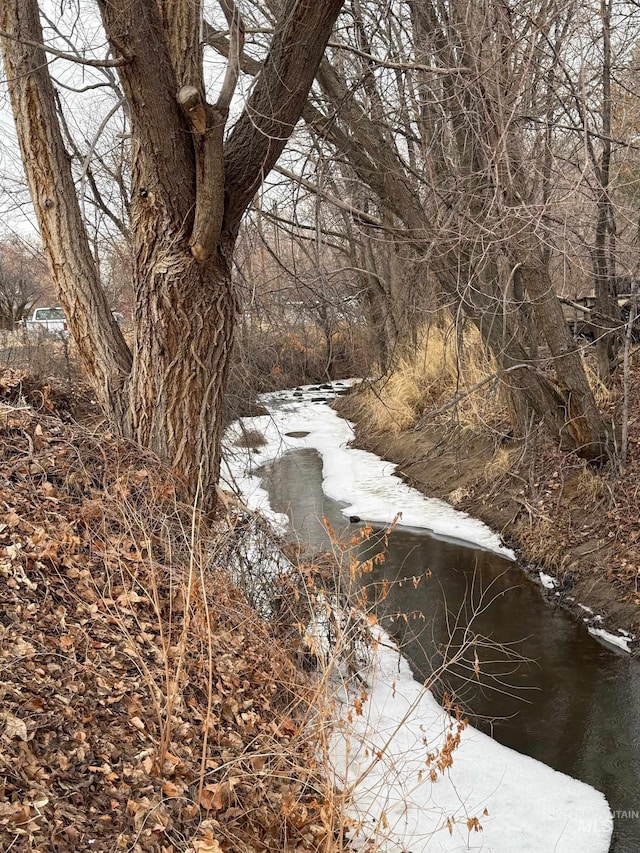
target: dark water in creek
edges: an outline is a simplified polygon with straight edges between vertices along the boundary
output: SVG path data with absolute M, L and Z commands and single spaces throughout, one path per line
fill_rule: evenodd
M 594 640 L 581 623 L 544 601 L 539 587 L 514 564 L 488 553 L 442 541 L 408 528 L 390 533 L 385 561 L 370 577 L 372 583 L 392 582 L 391 592 L 378 613 L 383 625 L 400 643 L 418 678 L 427 676 L 444 658 L 451 659 L 471 634 L 480 637 L 460 661 L 452 666 L 435 693 L 451 690 L 474 725 L 490 733 L 503 744 L 604 791 L 616 821 L 611 851 L 618 853 L 640 853 L 640 664 Z M 289 513 L 295 533 L 301 540 L 319 544 L 328 542 L 321 517 L 327 516 L 337 532 L 355 529 L 341 513 L 339 504 L 325 498 L 321 489 L 321 460 L 314 451 L 302 450 L 283 456 L 264 474 L 273 509 Z M 393 612 L 422 615 L 406 620 L 392 617 Z M 428 569 L 432 573 L 415 587 L 411 578 L 423 576 Z M 476 678 L 474 653 L 478 656 L 480 679 Z

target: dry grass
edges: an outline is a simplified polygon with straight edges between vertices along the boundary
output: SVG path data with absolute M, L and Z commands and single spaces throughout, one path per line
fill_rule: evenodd
M 522 517 L 513 524 L 513 537 L 519 544 L 523 557 L 529 562 L 551 570 L 554 575 L 562 575 L 571 560 L 564 542 L 558 540 L 556 533 L 557 522 L 552 518 L 545 516 L 538 516 L 528 518 Z
M 563 487 L 563 496 L 568 502 L 572 502 L 581 507 L 586 511 L 590 511 L 597 507 L 604 499 L 611 496 L 610 476 L 591 467 L 587 463 L 582 463 L 577 472 L 571 474 L 566 480 Z
M 617 396 L 617 391 L 613 388 L 607 387 L 598 376 L 597 369 L 593 363 L 590 352 L 587 356 L 583 353 L 582 361 L 588 381 L 598 407 L 602 409 L 614 401 Z
M 263 446 L 267 443 L 264 435 L 257 430 L 253 429 L 243 429 L 242 433 L 237 438 L 234 443 L 236 446 L 244 448 L 258 448 Z
M 71 339 L 63 339 L 58 336 L 47 336 L 29 337 L 20 332 L 0 332 L 0 366 L 25 371 L 32 379 L 45 378 L 54 378 L 70 385 L 81 374 L 75 344 Z
M 494 484 L 509 473 L 517 462 L 521 455 L 519 448 L 512 449 L 503 447 L 498 447 L 490 460 L 485 467 L 483 473 L 484 479 L 487 484 Z
M 477 428 L 478 422 L 490 422 L 504 413 L 504 400 L 499 389 L 490 381 L 465 396 L 465 392 L 492 376 L 497 368 L 493 360 L 488 356 L 475 327 L 468 326 L 460 337 L 451 322 L 423 328 L 418 346 L 401 354 L 386 375 L 363 392 L 361 401 L 366 428 L 377 433 L 387 432 L 395 434 L 414 427 L 425 414 L 446 407 L 454 398 L 462 397 L 452 410 L 455 414 L 457 424 L 464 428 Z

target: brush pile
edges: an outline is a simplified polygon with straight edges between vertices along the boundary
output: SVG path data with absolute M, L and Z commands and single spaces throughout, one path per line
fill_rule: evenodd
M 31 388 L 22 377 L 7 373 L 0 377 L 0 657 L 0 848 L 4 851 L 140 851 L 212 853 L 223 851 L 298 851 L 335 849 L 334 817 L 314 760 L 318 750 L 308 725 L 314 686 L 266 623 L 247 605 L 244 595 L 232 585 L 222 559 L 235 532 L 225 519 L 209 524 L 177 499 L 174 476 L 154 457 L 112 435 L 92 433 L 57 413 L 55 395 L 47 387 Z

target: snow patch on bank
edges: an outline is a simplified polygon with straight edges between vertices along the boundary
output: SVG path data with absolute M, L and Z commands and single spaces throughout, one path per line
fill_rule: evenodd
M 555 589 L 556 585 L 555 579 L 541 570 L 539 572 L 539 576 L 542 586 L 548 589 Z
M 633 638 L 632 635 L 628 635 L 625 631 L 625 635 L 619 636 L 611 633 L 607 630 L 590 626 L 588 629 L 589 634 L 609 644 L 621 649 L 630 654 L 630 644 Z
M 245 418 L 229 427 L 225 443 L 227 448 L 223 478 L 230 485 L 235 485 L 251 508 L 264 511 L 281 530 L 287 518 L 270 510 L 267 494 L 255 472 L 284 453 L 299 449 L 314 449 L 321 455 L 323 466 L 323 490 L 330 499 L 346 504 L 342 512 L 346 516 L 356 516 L 364 521 L 385 525 L 391 524 L 397 519 L 400 525 L 422 529 L 457 542 L 491 551 L 509 560 L 515 560 L 514 552 L 503 544 L 499 536 L 482 522 L 438 499 L 426 497 L 406 484 L 394 473 L 397 466 L 369 452 L 347 446 L 354 436 L 353 425 L 316 398 L 316 403 L 308 399 L 319 393 L 316 386 L 307 386 L 299 391 L 265 395 L 260 401 L 269 408 L 273 408 L 269 415 Z M 247 430 L 256 430 L 263 435 L 266 443 L 258 448 L 241 448 L 236 443 Z M 285 433 L 307 432 L 303 437 L 290 437 Z M 296 398 L 293 393 L 305 395 Z

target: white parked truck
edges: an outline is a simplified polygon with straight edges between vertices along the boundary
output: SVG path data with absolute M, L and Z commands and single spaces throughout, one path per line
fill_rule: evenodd
M 27 335 L 33 336 L 40 335 L 54 335 L 66 338 L 69 335 L 68 326 L 62 307 L 41 307 L 35 309 L 32 315 L 29 319 L 24 320 L 22 326 Z

